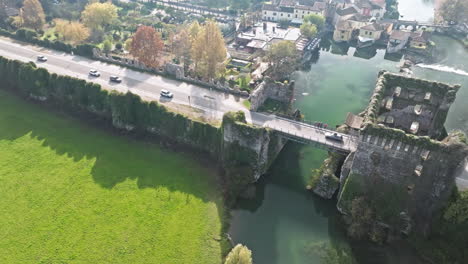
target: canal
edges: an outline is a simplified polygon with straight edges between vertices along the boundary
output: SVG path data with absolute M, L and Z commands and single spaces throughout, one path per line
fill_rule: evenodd
M 233 212 L 230 233 L 235 243 L 246 244 L 253 252 L 254 262 L 258 264 L 268 264 L 339 263 L 345 259 L 355 258 L 358 263 L 421 263 L 410 249 L 404 246 L 383 249 L 376 246 L 350 242 L 345 236 L 340 224 L 334 200 L 328 201 L 321 199 L 306 191 L 305 187 L 312 170 L 318 168 L 326 155 L 324 151 L 291 143 L 286 146 L 268 173 L 257 183 L 257 197 L 253 200 L 239 200 Z M 372 50 L 365 53 L 356 52 L 355 48 L 331 45 L 320 51 L 319 58 L 308 70 L 297 73 L 295 107 L 301 110 L 308 120 L 325 122 L 333 126 L 343 122 L 348 112 L 358 113 L 364 109 L 374 88 L 377 75 L 380 70 L 397 71 L 400 62 L 385 59 L 385 50 Z M 436 65 L 418 65 L 413 68 L 414 76 L 428 79 L 463 84 L 455 102 L 446 123 L 447 130 L 461 129 L 468 133 L 468 108 L 465 103 L 468 99 L 468 53 L 458 42 L 447 37 L 435 36 L 433 40 L 441 52 Z M 433 0 L 400 0 L 399 8 L 404 20 L 413 20 L 428 21 L 432 20 Z

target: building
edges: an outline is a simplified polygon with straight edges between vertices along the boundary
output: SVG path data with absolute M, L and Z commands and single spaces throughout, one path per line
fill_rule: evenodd
M 354 28 L 351 21 L 346 20 L 342 21 L 341 21 L 336 25 L 335 30 L 333 36 L 333 40 L 336 42 L 348 42 L 352 40 L 353 38 L 353 34 Z
M 333 17 L 333 19 L 332 24 L 336 26 L 340 21 L 349 20 L 359 14 L 359 12 L 354 6 L 350 6 L 343 9 L 337 9 Z
M 410 48 L 421 50 L 426 50 L 430 45 L 430 33 L 426 31 L 415 31 L 417 32 L 412 32 L 410 36 L 410 40 L 409 44 Z
M 291 0 L 283 0 L 276 4 L 264 4 L 262 8 L 262 17 L 264 21 L 271 21 L 276 22 L 281 20 L 285 20 L 289 21 L 294 24 L 302 24 L 304 17 L 308 15 L 315 14 L 325 16 L 325 12 L 328 5 L 324 2 L 315 1 L 297 0 L 299 1 Z
M 359 33 L 359 29 L 367 24 L 367 22 L 365 22 L 354 20 L 341 20 L 335 27 L 335 28 L 333 36 L 333 40 L 336 42 L 349 42 L 353 40 L 357 37 Z
M 374 23 L 364 26 L 359 29 L 358 43 L 358 47 L 362 47 L 369 46 L 373 44 L 381 38 L 384 31 L 384 26 L 378 23 L 374 22 Z
M 240 48 L 250 53 L 263 50 L 264 51 L 268 49 L 272 44 L 279 41 L 286 40 L 296 43 L 300 40 L 301 34 L 299 28 L 291 27 L 286 29 L 278 28 L 277 23 L 271 22 L 265 22 L 261 23 L 258 23 L 248 30 L 244 31 L 238 33 L 236 37 L 236 45 Z
M 382 19 L 386 11 L 386 6 L 385 1 L 375 0 L 358 0 L 355 5 L 359 11 L 360 14 L 365 17 L 373 17 L 377 19 Z
M 389 38 L 389 40 L 387 46 L 387 52 L 390 53 L 395 53 L 400 51 L 404 48 L 405 48 L 408 43 L 411 33 L 409 32 L 398 30 L 393 30 Z

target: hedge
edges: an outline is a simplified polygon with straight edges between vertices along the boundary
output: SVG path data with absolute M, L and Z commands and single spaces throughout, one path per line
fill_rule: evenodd
M 93 54 L 93 50 L 97 46 L 90 44 L 83 44 L 75 46 L 56 40 L 52 41 L 45 39 L 44 40 L 40 39 L 36 31 L 26 28 L 22 28 L 13 33 L 3 29 L 0 29 L 0 35 L 1 35 L 40 46 L 57 50 L 62 51 L 68 53 L 72 52 L 79 55 L 92 58 Z
M 165 107 L 154 102 L 143 101 L 139 96 L 129 92 L 125 94 L 113 91 L 109 92 L 103 89 L 99 84 L 91 83 L 73 77 L 51 74 L 45 69 L 37 67 L 33 62 L 25 63 L 14 60 L 10 60 L 0 56 L 0 77 L 5 83 L 5 87 L 10 87 L 15 92 L 26 98 L 38 99 L 56 107 L 79 113 L 86 113 L 107 120 L 117 128 L 153 134 L 158 134 L 209 152 L 213 154 L 219 154 L 221 145 L 221 133 L 219 128 L 200 122 L 189 119 L 182 115 L 168 111 Z

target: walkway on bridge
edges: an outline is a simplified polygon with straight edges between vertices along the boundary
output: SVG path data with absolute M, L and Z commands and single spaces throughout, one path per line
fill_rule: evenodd
M 327 150 L 346 154 L 356 150 L 359 140 L 357 136 L 353 136 L 337 132 L 332 130 L 319 127 L 309 124 L 288 119 L 275 116 L 268 116 L 264 122 L 257 124 L 276 131 L 283 135 L 285 138 L 304 144 L 309 144 Z M 326 135 L 334 134 L 332 133 L 337 133 L 338 135 L 343 137 L 343 142 L 340 142 L 326 139 Z

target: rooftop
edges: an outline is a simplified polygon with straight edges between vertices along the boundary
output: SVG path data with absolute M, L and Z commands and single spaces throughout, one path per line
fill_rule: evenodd
M 409 32 L 399 30 L 395 30 L 391 32 L 390 39 L 401 40 L 406 40 L 410 37 L 411 33 Z

